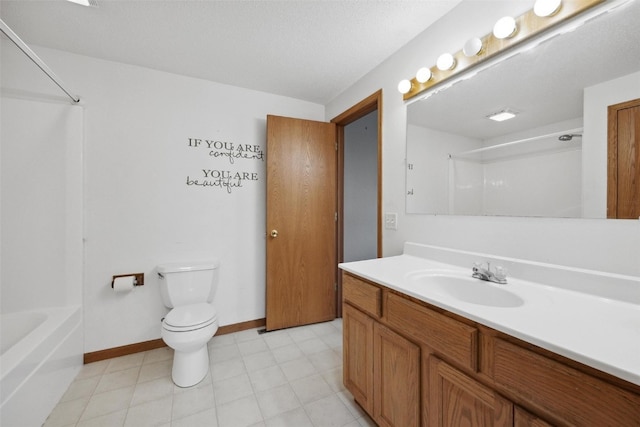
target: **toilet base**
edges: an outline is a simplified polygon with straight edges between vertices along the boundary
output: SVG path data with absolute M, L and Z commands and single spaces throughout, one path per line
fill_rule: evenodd
M 182 388 L 194 386 L 203 380 L 207 375 L 209 368 L 209 363 L 208 348 L 206 343 L 199 350 L 188 352 L 175 351 L 172 370 L 172 380 L 177 386 Z

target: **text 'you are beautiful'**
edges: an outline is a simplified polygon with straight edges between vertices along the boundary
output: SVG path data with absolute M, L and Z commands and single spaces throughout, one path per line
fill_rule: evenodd
M 235 188 L 244 188 L 244 183 L 259 181 L 258 171 L 252 170 L 237 170 L 240 164 L 247 166 L 254 162 L 264 162 L 264 151 L 260 145 L 242 144 L 226 141 L 192 138 L 188 138 L 187 148 L 200 150 L 204 152 L 212 165 L 208 167 L 201 168 L 199 172 L 186 177 L 186 185 L 192 187 L 220 189 L 225 189 L 227 193 L 231 193 Z M 217 167 L 219 162 L 228 166 L 224 169 Z

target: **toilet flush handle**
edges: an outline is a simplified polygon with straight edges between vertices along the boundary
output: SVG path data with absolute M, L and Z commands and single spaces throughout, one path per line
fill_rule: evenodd
M 275 229 L 274 229 L 270 232 L 270 236 L 273 238 L 276 238 L 278 235 L 278 231 Z

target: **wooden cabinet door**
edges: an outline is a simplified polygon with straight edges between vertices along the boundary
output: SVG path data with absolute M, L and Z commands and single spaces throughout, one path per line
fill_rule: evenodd
M 420 348 L 416 345 L 386 327 L 376 323 L 374 329 L 374 420 L 382 427 L 420 427 Z
M 452 427 L 462 426 L 487 427 L 491 426 L 500 427 L 513 426 L 513 404 L 495 392 L 435 357 L 431 357 L 429 362 L 430 378 L 429 426 Z
M 348 304 L 343 304 L 343 381 L 346 388 L 351 392 L 355 399 L 367 413 L 373 414 L 373 346 L 374 320 Z

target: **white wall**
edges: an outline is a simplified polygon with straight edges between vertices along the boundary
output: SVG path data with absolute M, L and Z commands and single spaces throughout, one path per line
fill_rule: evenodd
M 424 213 L 443 214 L 465 212 L 482 212 L 482 170 L 469 164 L 458 164 L 449 159 L 449 155 L 481 148 L 481 140 L 435 130 L 414 125 L 407 125 L 407 139 L 411 141 L 407 146 L 407 157 L 406 186 L 407 190 L 406 209 L 407 213 Z
M 343 208 L 344 224 L 343 247 L 343 258 L 345 262 L 355 261 L 377 257 L 377 198 L 378 176 L 377 172 L 378 156 L 378 131 L 377 121 L 378 115 L 376 110 L 346 126 L 344 130 L 344 204 Z
M 324 120 L 324 107 L 312 103 L 127 65 L 94 59 L 34 46 L 35 51 L 81 97 L 85 110 L 85 233 L 85 270 L 84 287 L 85 353 L 160 338 L 160 318 L 167 312 L 161 301 L 154 267 L 161 262 L 217 257 L 220 261 L 220 280 L 216 302 L 221 326 L 264 317 L 265 283 L 265 164 L 260 155 L 265 149 L 267 115 L 272 114 L 316 120 Z M 5 54 L 3 49 L 3 89 L 23 95 L 58 96 L 59 92 L 47 82 L 42 82 L 29 64 L 23 64 L 21 58 Z M 247 178 L 229 192 L 224 188 L 187 185 L 187 178 L 201 182 L 208 170 L 243 174 Z M 115 294 L 110 287 L 112 274 L 145 272 L 145 285 L 128 294 Z M 205 140 L 232 143 L 236 155 L 240 145 L 255 149 L 255 159 L 212 157 Z M 195 139 L 203 140 L 197 148 Z
M 614 80 L 596 85 L 585 89 L 584 100 L 584 121 L 585 137 L 583 143 L 583 162 L 585 169 L 583 180 L 584 217 L 606 218 L 607 192 L 607 106 L 635 99 L 640 98 L 640 71 L 632 74 L 618 78 Z
M 421 65 L 433 65 L 439 53 L 459 50 L 468 38 L 488 33 L 497 19 L 507 14 L 518 15 L 531 6 L 533 2 L 464 1 L 444 18 L 407 45 L 326 106 L 326 117 L 331 118 L 382 87 L 384 96 L 383 113 L 383 210 L 399 212 L 398 231 L 385 230 L 383 240 L 385 256 L 401 253 L 404 241 L 413 241 L 500 255 L 640 276 L 640 221 L 618 220 L 564 219 L 495 217 L 460 217 L 405 214 L 405 165 L 406 109 L 401 95 L 395 90 L 399 80 L 412 76 Z

